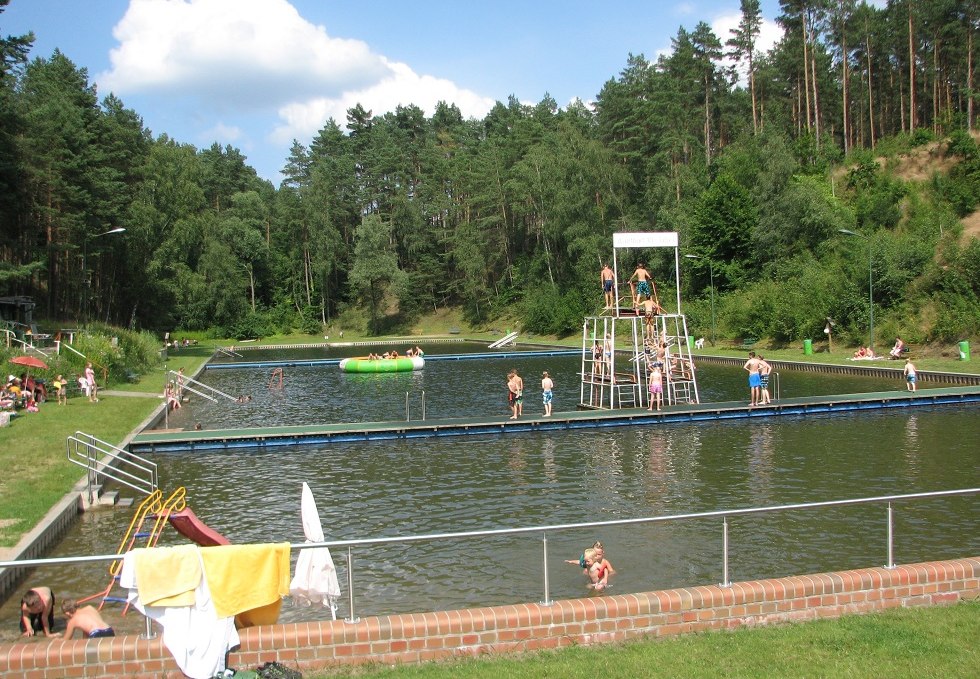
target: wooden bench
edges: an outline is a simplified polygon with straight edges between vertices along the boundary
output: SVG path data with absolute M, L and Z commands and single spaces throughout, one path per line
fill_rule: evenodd
M 741 343 L 740 348 L 745 349 L 750 349 L 758 342 L 758 338 L 751 337 L 753 338 L 744 338 Z

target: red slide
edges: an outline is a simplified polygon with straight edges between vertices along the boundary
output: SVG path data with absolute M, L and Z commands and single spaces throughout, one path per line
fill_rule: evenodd
M 231 544 L 228 539 L 202 522 L 196 515 L 191 508 L 186 507 L 182 510 L 169 514 L 169 521 L 175 530 L 200 546 L 214 546 Z

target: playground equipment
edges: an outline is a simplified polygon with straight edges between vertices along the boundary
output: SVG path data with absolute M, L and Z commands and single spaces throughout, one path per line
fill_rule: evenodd
M 123 562 L 121 557 L 136 547 L 152 547 L 156 546 L 164 529 L 169 523 L 177 532 L 202 546 L 226 545 L 230 543 L 227 538 L 205 525 L 186 504 L 186 487 L 178 487 L 166 500 L 159 489 L 152 491 L 138 506 L 116 552 L 121 558 L 112 561 L 108 569 L 110 577 L 108 584 L 104 589 L 92 595 L 78 600 L 82 603 L 99 599 L 98 607 L 100 611 L 106 602 L 124 603 L 123 616 L 129 610 L 129 603 L 125 597 L 113 596 L 112 592 L 118 581 Z

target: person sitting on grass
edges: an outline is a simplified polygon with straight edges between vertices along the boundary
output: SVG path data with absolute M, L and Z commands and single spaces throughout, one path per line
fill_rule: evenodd
M 96 608 L 88 604 L 80 608 L 75 600 L 69 598 L 62 602 L 62 610 L 67 619 L 67 624 L 63 638 L 67 640 L 72 638 L 75 630 L 80 630 L 86 638 L 93 638 L 114 637 L 115 633 L 112 627 L 106 623 Z

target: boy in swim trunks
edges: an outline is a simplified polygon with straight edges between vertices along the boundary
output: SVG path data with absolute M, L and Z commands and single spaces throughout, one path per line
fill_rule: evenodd
M 608 264 L 605 264 L 601 272 L 601 283 L 605 298 L 605 308 L 610 310 L 613 306 L 614 300 L 614 273 Z
M 544 416 L 551 416 L 552 412 L 553 390 L 554 384 L 552 379 L 546 370 L 542 375 L 542 380 L 541 384 L 542 388 L 542 397 L 544 408 Z
M 761 361 L 756 356 L 755 352 L 749 352 L 749 358 L 743 367 L 749 374 L 748 380 L 750 389 L 750 406 L 755 406 L 760 404 L 761 394 L 761 380 L 760 369 Z
M 640 262 L 629 281 L 636 279 L 636 296 L 634 300 L 634 308 L 638 305 L 641 297 L 652 298 L 651 279 L 651 275 L 646 269 L 644 263 Z
M 512 412 L 512 416 L 508 419 L 516 420 L 522 413 L 522 403 L 523 381 L 515 369 L 508 374 L 508 402 Z
M 910 358 L 907 357 L 905 366 L 903 371 L 906 377 L 907 386 L 907 390 L 911 392 L 916 392 L 916 384 L 917 380 L 916 369 Z
M 62 604 L 62 609 L 68 621 L 64 636 L 64 640 L 71 639 L 76 629 L 81 631 L 88 638 L 114 637 L 116 632 L 109 626 L 94 607 L 90 605 L 79 608 L 77 602 L 73 599 L 66 599 Z

